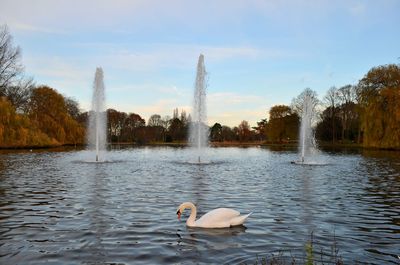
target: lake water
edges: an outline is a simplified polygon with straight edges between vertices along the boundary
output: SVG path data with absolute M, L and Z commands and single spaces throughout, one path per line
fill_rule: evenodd
M 0 153 L 0 264 L 111 264 L 239 264 L 243 262 L 253 265 L 258 258 L 276 255 L 289 262 L 294 258 L 298 264 L 306 260 L 305 248 L 313 233 L 314 258 L 326 262 L 333 260 L 331 247 L 337 246 L 338 254 L 346 263 L 363 262 L 377 264 L 399 264 L 400 246 L 400 153 L 376 151 L 321 151 L 321 157 L 326 165 L 306 166 L 291 164 L 298 157 L 295 150 L 273 150 L 265 148 L 212 148 L 208 150 L 207 164 L 197 165 L 190 162 L 197 160 L 191 150 L 186 148 L 147 147 L 109 151 L 106 158 L 107 163 L 88 163 L 93 157 L 89 152 L 80 150 Z M 219 206 L 233 208 L 243 213 L 254 212 L 243 226 L 226 229 L 192 229 L 185 226 L 188 210 L 182 216 L 182 222 L 177 220 L 176 211 L 178 204 L 189 200 L 196 204 L 200 215 Z

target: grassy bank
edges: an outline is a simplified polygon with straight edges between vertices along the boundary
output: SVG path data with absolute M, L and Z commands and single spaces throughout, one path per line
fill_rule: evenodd
M 328 250 L 323 248 L 314 239 L 314 233 L 312 232 L 309 240 L 305 243 L 303 248 L 304 252 L 299 255 L 295 257 L 291 251 L 279 251 L 278 253 L 267 255 L 263 257 L 257 256 L 255 260 L 250 263 L 243 262 L 241 265 L 253 264 L 256 265 L 292 265 L 296 264 L 313 265 L 322 264 L 339 265 L 343 265 L 344 263 L 339 251 L 338 244 L 335 234 L 333 234 L 333 239 L 332 244 Z M 360 263 L 355 262 L 356 265 Z
M 212 147 L 258 147 L 256 146 L 267 147 L 279 150 L 292 149 L 296 149 L 298 145 L 297 141 L 283 142 L 257 141 L 248 142 L 230 141 L 226 141 L 222 142 L 211 142 L 208 144 Z M 345 142 L 347 143 L 336 142 L 338 143 L 326 142 L 319 142 L 317 147 L 321 149 L 332 150 L 354 149 L 375 150 L 387 150 L 400 151 L 400 149 L 392 148 L 388 148 L 366 147 L 361 144 Z M 32 145 L 0 145 L 0 150 L 28 149 L 46 149 L 61 148 L 66 147 L 83 148 L 87 145 L 82 143 L 74 144 L 60 144 L 56 143 L 54 144 Z M 144 146 L 152 146 L 181 147 L 185 147 L 189 146 L 188 142 L 181 141 L 179 142 L 157 142 L 143 143 L 127 142 L 107 143 L 110 148 L 121 146 L 119 147 Z

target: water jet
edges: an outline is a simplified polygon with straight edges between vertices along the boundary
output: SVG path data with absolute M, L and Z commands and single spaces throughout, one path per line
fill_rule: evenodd
M 314 157 L 317 152 L 317 147 L 313 128 L 312 127 L 312 122 L 315 115 L 316 102 L 311 93 L 312 92 L 306 91 L 303 98 L 301 116 L 301 120 L 299 136 L 299 161 L 295 162 L 297 164 L 315 164 Z
M 209 129 L 207 123 L 206 100 L 206 72 L 204 62 L 204 55 L 200 54 L 198 61 L 197 68 L 194 97 L 193 101 L 192 116 L 192 121 L 190 125 L 189 142 L 191 147 L 196 150 L 198 159 L 198 163 L 201 163 L 201 156 L 203 153 L 204 148 L 208 146 L 208 139 Z
M 89 149 L 95 151 L 95 161 L 98 162 L 104 160 L 103 154 L 106 149 L 106 127 L 107 121 L 105 101 L 105 95 L 104 76 L 102 68 L 98 67 L 96 70 L 95 77 L 93 85 L 93 91 L 91 109 L 89 113 L 88 136 L 87 134 Z

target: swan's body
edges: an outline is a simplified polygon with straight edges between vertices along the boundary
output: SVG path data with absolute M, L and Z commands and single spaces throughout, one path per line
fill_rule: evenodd
M 201 217 L 197 220 L 196 220 L 197 211 L 196 207 L 193 203 L 189 202 L 185 202 L 180 205 L 177 212 L 179 220 L 182 212 L 187 208 L 191 209 L 191 213 L 189 217 L 186 222 L 187 227 L 215 228 L 223 228 L 235 226 L 242 225 L 251 213 L 246 215 L 240 215 L 240 212 L 232 209 L 225 208 L 221 208 L 215 209 L 207 213 Z

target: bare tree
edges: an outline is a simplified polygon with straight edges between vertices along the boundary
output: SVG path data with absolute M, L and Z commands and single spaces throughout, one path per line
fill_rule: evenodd
M 177 119 L 179 115 L 179 111 L 178 108 L 175 108 L 173 111 L 173 119 Z
M 329 111 L 329 115 L 331 120 L 332 126 L 332 143 L 336 142 L 335 141 L 336 134 L 335 129 L 335 119 L 337 112 L 337 108 L 339 104 L 339 97 L 338 90 L 337 88 L 333 86 L 328 90 L 326 96 L 325 94 L 324 100 L 327 106 L 327 108 Z
M 188 120 L 187 115 L 185 110 L 182 110 L 181 112 L 180 119 L 181 121 L 184 125 L 185 127 L 188 123 Z
M 6 25 L 0 26 L 0 97 L 6 97 L 12 104 L 18 112 L 27 112 L 28 105 L 31 92 L 35 85 L 32 78 L 26 78 L 23 74 L 23 66 L 21 62 L 21 51 L 19 47 L 13 45 L 12 38 Z
M 356 100 L 356 88 L 351 85 L 347 85 L 338 89 L 338 97 L 340 101 L 341 106 L 341 110 L 340 115 L 341 113 L 342 129 L 342 140 L 344 140 L 346 135 L 346 131 L 348 130 L 350 118 L 354 103 Z
M 171 117 L 167 115 L 165 115 L 162 119 L 162 124 L 163 124 L 162 126 L 167 130 L 169 126 L 171 121 Z
M 148 126 L 158 126 L 162 127 L 163 126 L 163 122 L 160 115 L 156 114 L 154 114 L 149 118 L 148 122 Z
M 318 98 L 317 93 L 309 88 L 306 88 L 302 93 L 292 100 L 291 107 L 301 118 L 303 111 L 303 107 L 305 99 L 307 98 L 311 99 L 313 108 L 313 112 L 316 113 L 317 109 L 317 108 L 320 104 L 320 100 Z
M 34 82 L 32 78 L 21 78 L 21 79 L 17 81 L 14 85 L 7 86 L 3 88 L 1 94 L 7 98 L 16 109 L 18 112 L 27 113 L 28 109 L 29 100 L 31 95 L 32 90 L 35 86 Z
M 66 97 L 64 96 L 65 103 L 67 110 L 67 111 L 70 116 L 76 120 L 79 120 L 81 113 L 78 102 L 72 98 Z
M 21 54 L 20 48 L 13 45 L 12 41 L 12 37 L 9 33 L 7 26 L 3 25 L 4 26 L 0 26 L 0 96 L 5 96 L 4 93 L 5 88 L 12 86 L 15 81 L 19 78 L 23 71 L 23 67 L 20 60 Z
M 237 128 L 238 128 L 238 133 L 240 143 L 241 142 L 250 140 L 251 133 L 249 123 L 245 120 L 243 120 L 239 125 Z

